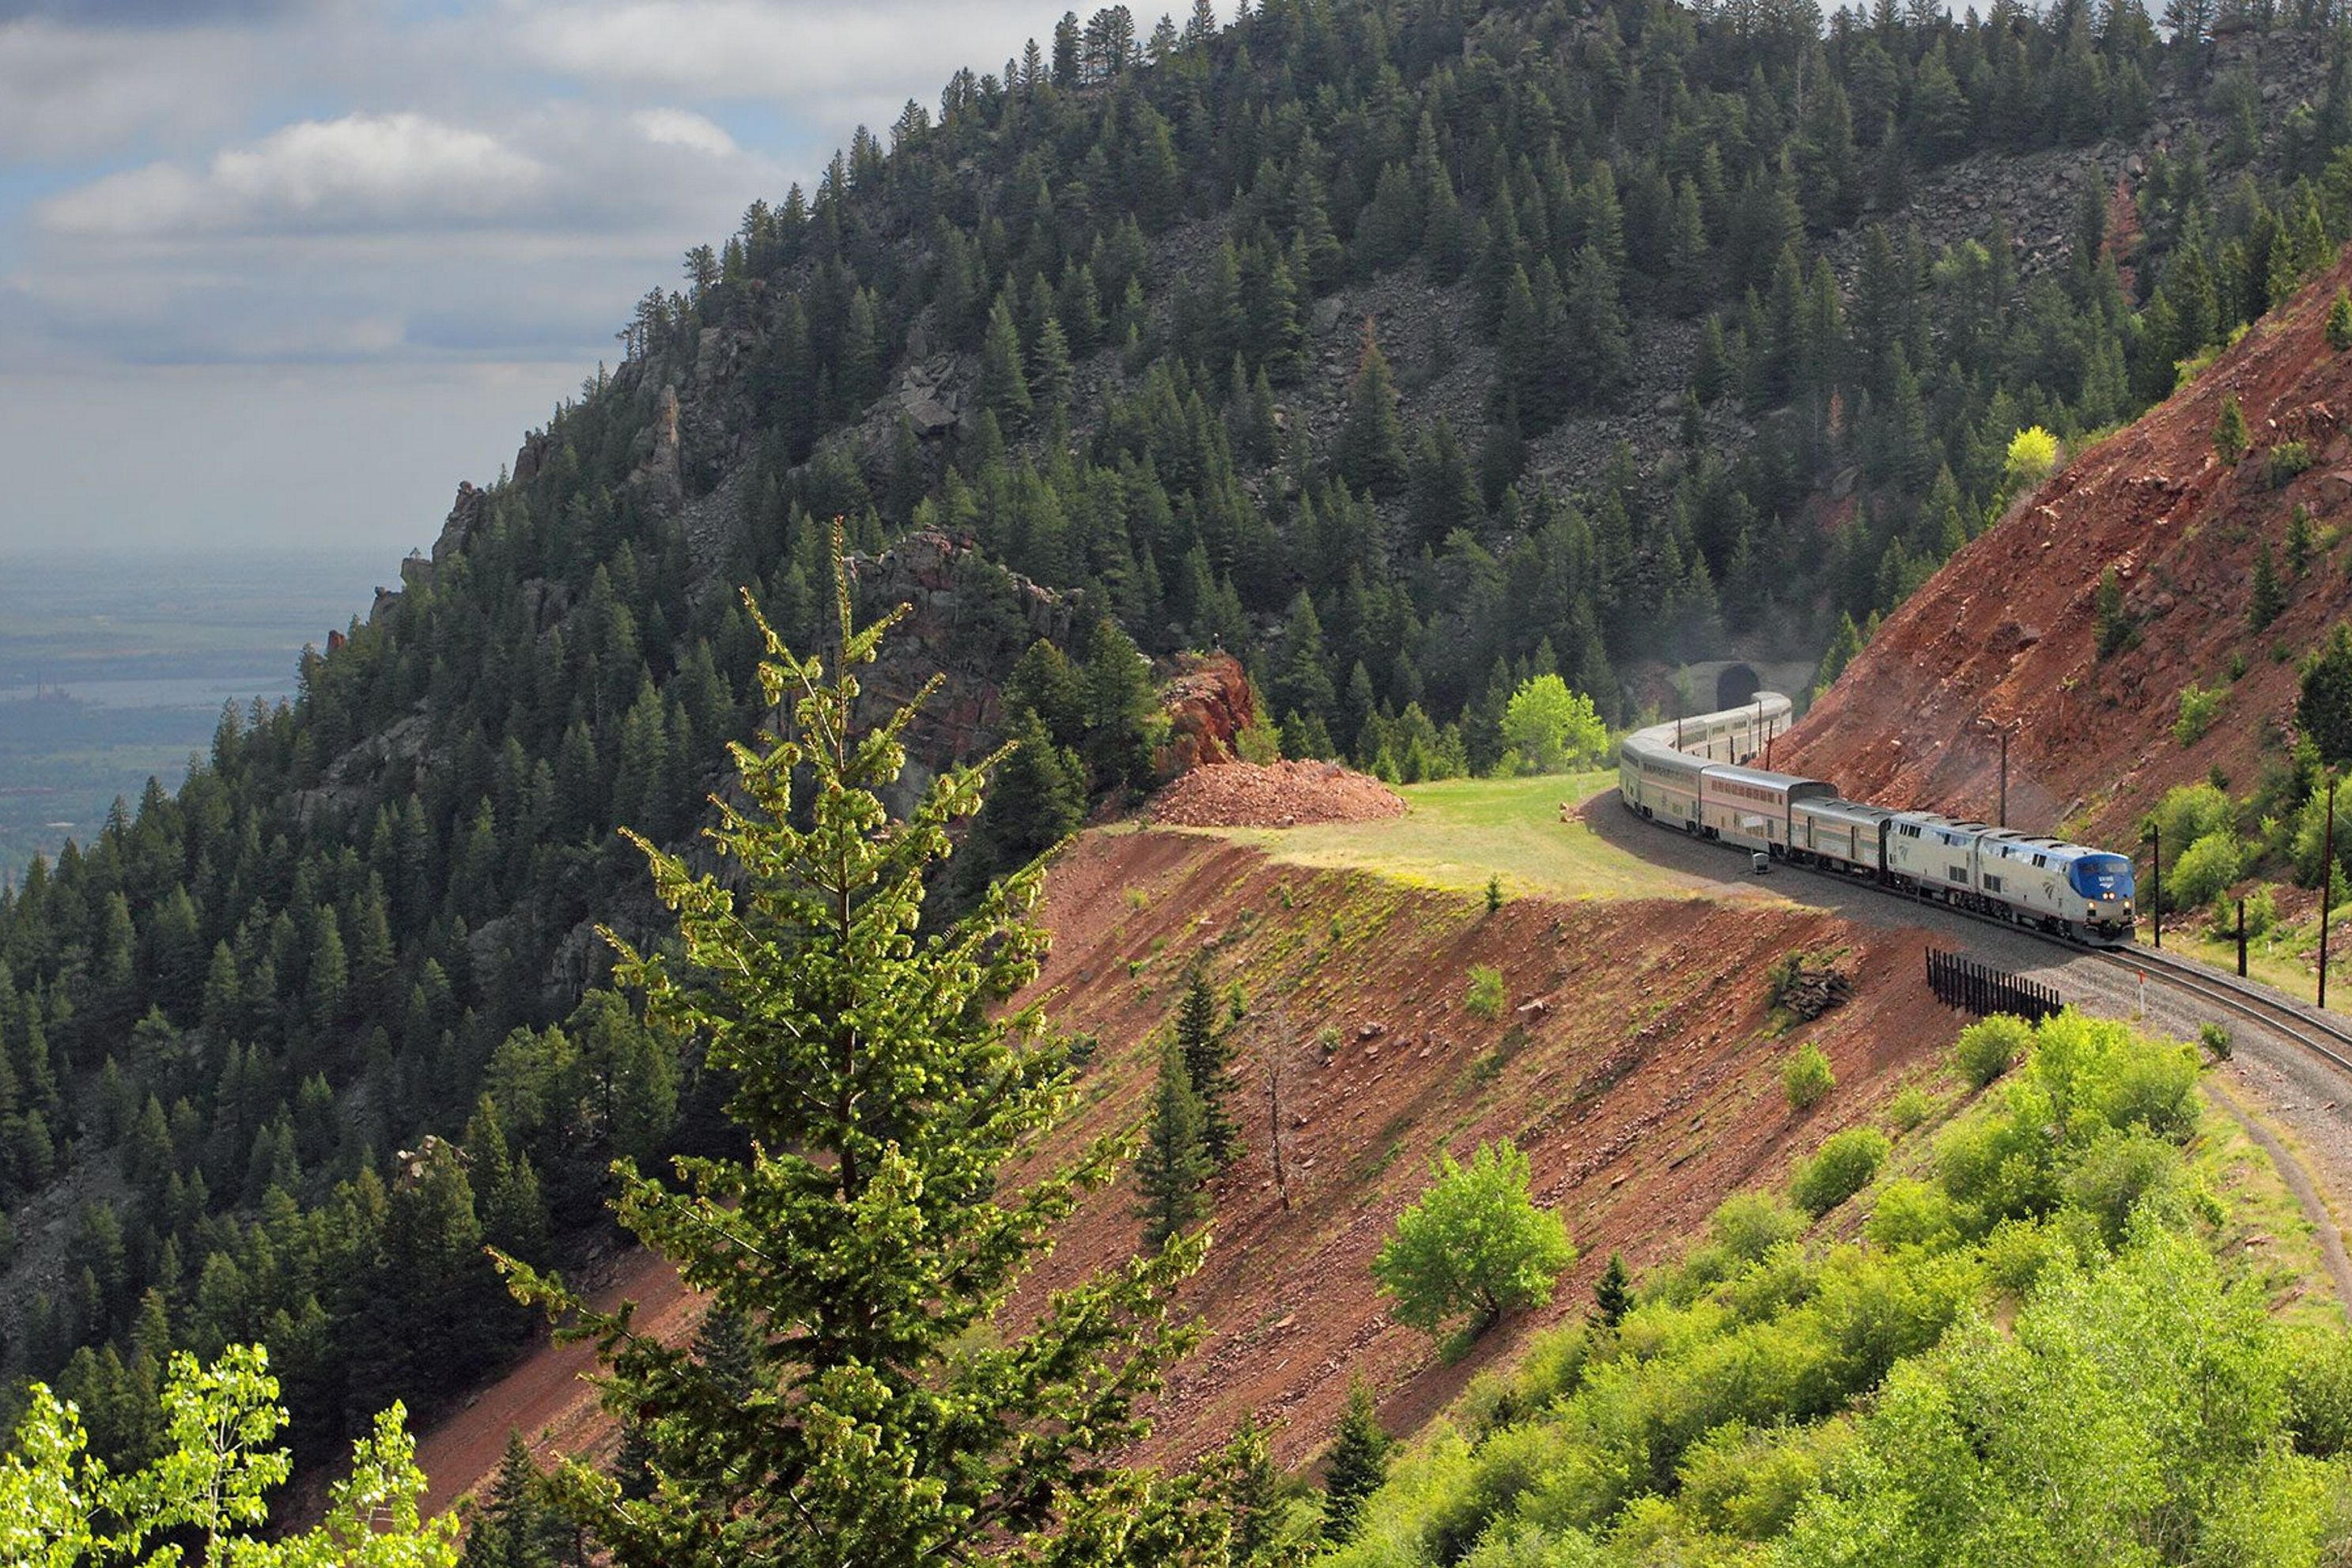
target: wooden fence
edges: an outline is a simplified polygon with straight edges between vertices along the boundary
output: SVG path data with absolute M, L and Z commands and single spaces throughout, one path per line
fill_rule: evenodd
M 2035 1022 L 2059 1012 L 2063 1005 L 2054 989 L 1983 965 L 1957 953 L 1930 948 L 1926 955 L 1927 981 L 1934 994 L 1948 1005 L 1983 1016 L 1999 1013 L 2017 1016 Z

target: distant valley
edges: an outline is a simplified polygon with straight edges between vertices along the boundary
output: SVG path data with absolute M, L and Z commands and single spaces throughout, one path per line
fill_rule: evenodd
M 18 872 L 35 852 L 52 856 L 68 837 L 87 840 L 118 795 L 134 803 L 151 775 L 174 789 L 190 754 L 208 747 L 223 703 L 290 697 L 297 688 L 299 651 L 367 610 L 375 579 L 392 577 L 394 562 L 345 549 L 287 555 L 20 553 L 0 557 L 0 864 Z

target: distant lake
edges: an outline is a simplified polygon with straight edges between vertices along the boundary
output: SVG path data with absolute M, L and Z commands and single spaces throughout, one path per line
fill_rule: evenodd
M 377 585 L 396 582 L 399 559 L 387 552 L 340 550 L 101 555 L 64 551 L 0 551 L 0 877 L 10 876 L 35 852 L 53 854 L 68 837 L 87 840 L 117 796 L 135 800 L 151 774 L 176 789 L 190 755 L 206 752 L 223 704 L 289 698 L 296 692 L 299 653 L 368 612 Z M 67 700 L 35 701 L 36 694 L 61 692 Z

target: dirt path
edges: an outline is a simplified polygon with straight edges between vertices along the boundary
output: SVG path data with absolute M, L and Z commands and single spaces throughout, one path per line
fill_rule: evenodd
M 2352 1310 L 2352 1260 L 2331 1208 L 2301 1160 L 2263 1120 L 2240 1104 L 2237 1093 L 2220 1082 L 2210 1083 L 2215 1100 L 2264 1152 L 2311 1223 L 2334 1284 L 2338 1301 Z

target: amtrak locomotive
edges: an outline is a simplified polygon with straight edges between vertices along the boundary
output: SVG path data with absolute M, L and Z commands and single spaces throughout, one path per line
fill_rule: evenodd
M 1621 798 L 1628 809 L 1654 822 L 1788 861 L 1873 878 L 1883 884 L 2043 930 L 2100 944 L 2128 941 L 2135 926 L 2134 867 L 2124 855 L 1926 812 L 1898 810 L 1840 799 L 1830 782 L 1778 773 L 1751 766 L 1791 721 L 1792 704 L 1783 694 L 1763 693 L 1743 707 L 1652 726 L 1627 736 L 1620 749 Z

